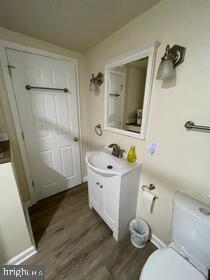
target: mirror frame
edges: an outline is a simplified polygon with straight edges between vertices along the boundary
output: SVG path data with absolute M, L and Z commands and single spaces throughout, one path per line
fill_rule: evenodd
M 140 139 L 141 140 L 145 140 L 147 128 L 149 113 L 150 103 L 152 91 L 152 87 L 154 75 L 155 62 L 157 53 L 157 50 L 160 45 L 160 41 L 155 41 L 145 45 L 141 47 L 123 54 L 112 59 L 108 61 L 105 65 L 105 99 L 104 122 L 104 130 L 107 130 L 116 133 Z M 118 67 L 133 61 L 137 60 L 148 57 L 148 62 L 146 79 L 143 105 L 142 120 L 141 130 L 140 133 L 133 132 L 120 129 L 108 126 L 108 82 L 109 84 L 108 77 L 108 71 L 114 68 L 114 67 Z

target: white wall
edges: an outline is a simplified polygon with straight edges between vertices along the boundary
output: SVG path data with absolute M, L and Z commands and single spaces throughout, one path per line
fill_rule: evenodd
M 84 90 L 84 56 L 76 52 L 69 50 L 41 41 L 37 39 L 14 32 L 4 28 L 0 27 L 0 39 L 2 39 L 13 42 L 23 45 L 47 51 L 58 54 L 77 59 L 79 68 L 79 79 L 80 101 L 81 123 L 82 136 L 81 140 L 83 144 L 83 159 L 88 147 L 87 139 L 86 135 L 87 133 L 86 116 L 86 106 Z M 0 101 L 2 105 L 2 109 L 4 112 L 5 120 L 7 129 L 14 158 L 14 162 L 16 170 L 18 182 L 19 187 L 24 201 L 30 200 L 30 197 L 27 183 L 23 166 L 16 134 L 12 117 L 9 104 L 7 92 L 6 90 L 1 67 L 0 68 Z M 83 165 L 83 176 L 86 176 L 86 171 Z
M 10 260 L 26 250 L 33 246 L 30 238 L 28 228 L 26 222 L 19 195 L 13 172 L 11 163 L 7 163 L 3 164 L 0 164 L 0 180 L 1 184 L 0 193 L 0 264 L 6 263 Z
M 91 78 L 91 73 L 97 73 L 104 70 L 105 63 L 107 60 L 152 41 L 157 40 L 162 42 L 158 52 L 155 74 L 162 55 L 164 54 L 166 44 L 179 44 L 186 47 L 186 55 L 184 63 L 177 68 L 177 83 L 175 87 L 162 90 L 160 81 L 154 80 L 146 141 L 143 141 L 105 131 L 101 137 L 95 135 L 94 126 L 98 123 L 104 124 L 104 90 L 103 85 L 99 95 L 90 94 L 87 89 L 87 98 L 89 134 L 91 149 L 116 142 L 126 149 L 131 145 L 136 145 L 138 159 L 143 161 L 140 185 L 152 183 L 156 185 L 156 190 L 159 198 L 156 203 L 153 214 L 146 213 L 142 202 L 142 192 L 140 188 L 139 194 L 137 214 L 148 221 L 154 234 L 168 244 L 170 240 L 170 227 L 173 195 L 178 189 L 209 204 L 210 198 L 206 196 L 210 194 L 210 133 L 186 131 L 184 124 L 188 119 L 197 122 L 195 123 L 210 125 L 210 35 L 210 0 L 165 0 L 132 21 L 87 52 L 86 59 L 87 79 Z M 154 158 L 149 157 L 146 152 L 146 148 L 153 140 L 158 142 L 158 152 Z

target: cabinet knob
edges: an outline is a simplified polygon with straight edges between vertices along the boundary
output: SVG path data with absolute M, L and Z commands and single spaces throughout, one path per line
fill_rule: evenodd
M 103 188 L 103 185 L 100 185 L 100 188 Z

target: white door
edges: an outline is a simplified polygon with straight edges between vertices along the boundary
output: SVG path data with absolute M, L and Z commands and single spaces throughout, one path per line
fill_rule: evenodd
M 7 50 L 8 63 L 15 67 L 12 71 L 12 81 L 21 124 L 32 177 L 36 195 L 38 200 L 52 195 L 72 187 L 81 183 L 80 151 L 79 142 L 73 141 L 74 137 L 79 138 L 79 130 L 77 100 L 76 74 L 74 62 L 55 59 L 48 57 L 30 53 L 9 49 Z M 58 88 L 68 88 L 68 93 L 60 90 L 35 89 L 27 90 L 26 85 L 41 87 Z

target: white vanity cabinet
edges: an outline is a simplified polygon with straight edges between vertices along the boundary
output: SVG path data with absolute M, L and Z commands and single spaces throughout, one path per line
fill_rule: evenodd
M 88 166 L 88 184 L 89 204 L 90 208 L 94 208 L 96 211 L 113 231 L 113 235 L 116 240 L 118 240 L 126 234 L 129 230 L 128 228 L 130 220 L 136 216 L 136 209 L 138 193 L 138 189 L 140 172 L 140 165 L 136 165 L 135 168 L 128 173 L 122 176 L 118 175 L 100 174 Z

